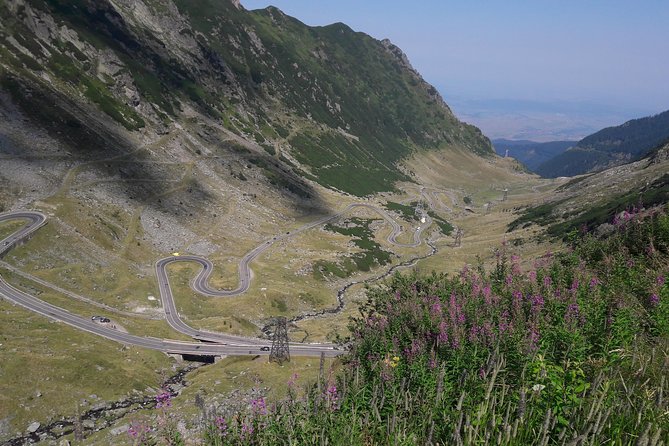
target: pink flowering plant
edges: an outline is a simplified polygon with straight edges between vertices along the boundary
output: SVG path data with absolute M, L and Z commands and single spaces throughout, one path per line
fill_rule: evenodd
M 526 268 L 519 257 L 507 255 L 505 245 L 496 252 L 494 268 L 487 274 L 482 266 L 463 268 L 458 275 L 433 274 L 425 278 L 414 274 L 394 276 L 384 288 L 368 290 L 368 300 L 351 326 L 351 364 L 370 381 L 386 387 L 399 385 L 418 393 L 439 390 L 445 401 L 457 401 L 465 385 L 467 394 L 462 404 L 485 397 L 488 391 L 486 378 L 494 368 L 490 356 L 494 352 L 504 357 L 504 382 L 521 391 L 534 386 L 544 389 L 523 403 L 533 405 L 533 412 L 545 417 L 549 410 L 557 426 L 566 430 L 578 414 L 588 390 L 594 385 L 598 374 L 613 366 L 621 374 L 632 373 L 628 352 L 647 344 L 665 348 L 669 327 L 669 293 L 665 277 L 669 268 L 669 217 L 663 212 L 635 213 L 627 212 L 617 224 L 618 231 L 603 240 L 584 232 L 565 253 L 547 255 Z M 392 415 L 394 409 L 389 405 L 380 410 L 381 419 Z M 396 367 L 389 367 L 386 358 L 399 354 Z M 618 381 L 611 389 L 625 393 Z M 653 367 L 661 368 L 659 357 L 655 357 Z M 450 379 L 439 383 L 439 372 Z M 383 326 L 373 321 L 384 320 Z M 533 379 L 532 386 L 525 381 Z
M 529 261 L 508 253 L 504 243 L 494 254 L 491 265 L 468 266 L 452 275 L 434 273 L 427 276 L 412 273 L 392 276 L 386 283 L 367 289 L 367 300 L 349 326 L 350 336 L 341 342 L 349 351 L 336 362 L 336 373 L 324 374 L 302 392 L 295 392 L 297 376 L 288 380 L 288 397 L 269 405 L 263 398 L 252 400 L 245 411 L 212 420 L 206 445 L 344 444 L 349 445 L 388 444 L 605 444 L 653 444 L 654 439 L 669 439 L 669 381 L 666 377 L 669 353 L 669 221 L 666 210 L 636 211 L 619 216 L 614 230 L 602 239 L 587 231 L 577 233 L 568 249 Z

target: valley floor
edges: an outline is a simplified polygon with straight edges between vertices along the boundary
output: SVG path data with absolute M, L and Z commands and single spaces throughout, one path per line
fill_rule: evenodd
M 289 207 L 287 201 L 245 197 L 244 184 L 221 186 L 214 178 L 206 181 L 208 167 L 200 163 L 153 163 L 173 180 L 173 186 L 138 202 L 119 200 L 117 190 L 128 186 L 127 178 L 100 175 L 99 166 L 105 165 L 121 171 L 127 163 L 122 156 L 63 168 L 59 177 L 29 206 L 48 214 L 48 224 L 34 233 L 29 241 L 10 250 L 4 259 L 2 275 L 11 286 L 89 321 L 92 314 L 110 318 L 112 324 L 134 336 L 174 340 L 192 346 L 191 336 L 172 330 L 177 323 L 164 318 L 165 291 L 156 286 L 153 263 L 163 256 L 193 254 L 211 259 L 213 272 L 208 281 L 212 289 L 235 289 L 246 258 L 250 266 L 247 283 L 224 299 L 205 297 L 191 288 L 198 269 L 183 261 L 167 267 L 175 309 L 183 322 L 201 333 L 215 331 L 244 337 L 245 354 L 267 354 L 259 348 L 270 341 L 258 339 L 274 315 L 289 318 L 291 341 L 329 343 L 346 333 L 347 322 L 365 298 L 365 287 L 394 271 L 411 268 L 423 271 L 457 271 L 466 263 L 489 262 L 494 258 L 493 248 L 507 241 L 519 252 L 534 254 L 547 247 L 536 242 L 536 229 L 526 229 L 504 234 L 519 207 L 543 201 L 559 183 L 541 181 L 523 174 L 510 174 L 506 160 L 499 160 L 466 178 L 444 160 L 414 160 L 408 165 L 421 177 L 420 184 L 401 184 L 401 192 L 360 199 L 323 190 L 318 207 Z M 0 354 L 7 370 L 19 371 L 24 363 L 40 363 L 54 373 L 29 372 L 2 379 L 1 438 L 17 437 L 31 422 L 39 420 L 43 426 L 63 415 L 71 417 L 75 407 L 93 394 L 107 402 L 160 385 L 165 376 L 184 365 L 169 358 L 127 345 L 120 345 L 53 322 L 2 301 L 5 315 L 17 323 L 4 325 Z M 20 225 L 10 219 L 0 223 L 0 238 L 10 236 Z M 197 179 L 211 206 L 201 210 L 193 183 Z M 481 161 L 462 154 L 461 162 L 472 169 Z M 31 339 L 47 339 L 39 349 L 28 347 Z M 35 382 L 42 382 L 38 400 L 31 391 Z M 208 367 L 225 370 L 228 360 Z M 239 360 L 253 370 L 257 361 Z M 480 175 L 496 182 L 482 186 Z M 27 344 L 17 343 L 17 333 Z M 318 345 L 309 354 L 320 354 Z M 372 233 L 361 232 L 367 224 Z M 63 342 L 77 345 L 65 349 Z M 299 346 L 292 354 L 299 357 Z M 14 207 L 26 205 L 19 200 Z

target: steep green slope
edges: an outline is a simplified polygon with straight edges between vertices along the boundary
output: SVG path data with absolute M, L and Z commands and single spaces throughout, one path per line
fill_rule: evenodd
M 536 170 L 541 176 L 552 178 L 563 176 L 573 176 L 625 163 L 643 156 L 669 138 L 669 110 L 656 115 L 629 121 L 619 126 L 606 128 L 583 139 L 572 148 L 540 165 Z
M 218 121 L 230 131 L 265 148 L 293 170 L 325 186 L 360 195 L 391 189 L 396 180 L 409 180 L 397 167 L 397 162 L 416 150 L 461 146 L 481 155 L 492 154 L 491 144 L 475 127 L 459 122 L 437 92 L 411 67 L 402 51 L 388 41 L 379 41 L 340 24 L 311 28 L 273 8 L 249 12 L 229 0 L 157 1 L 27 0 L 0 4 L 0 77 L 3 89 L 20 102 L 19 88 L 43 92 L 55 91 L 93 107 L 128 130 L 162 131 L 173 122 L 200 115 Z M 45 118 L 32 114 L 37 122 Z
M 648 156 L 636 162 L 607 169 L 601 172 L 573 179 L 558 187 L 552 200 L 538 206 L 528 208 L 509 226 L 509 230 L 536 224 L 547 227 L 547 231 L 550 236 L 558 238 L 566 238 L 576 230 L 606 232 L 611 229 L 610 222 L 621 218 L 622 212 L 634 212 L 639 210 L 669 203 L 669 142 L 653 149 Z

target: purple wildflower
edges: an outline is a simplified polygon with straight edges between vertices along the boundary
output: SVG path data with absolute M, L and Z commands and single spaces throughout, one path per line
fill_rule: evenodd
M 481 334 L 485 341 L 487 345 L 490 345 L 495 343 L 495 339 L 496 337 L 491 325 L 490 321 L 485 321 L 482 327 L 481 328 Z
M 537 294 L 532 297 L 531 302 L 531 307 L 532 315 L 537 316 L 541 311 L 545 303 L 543 296 L 541 294 Z
M 132 423 L 128 429 L 128 435 L 133 438 L 137 438 L 139 435 L 139 431 L 135 424 L 136 423 Z
M 550 276 L 545 276 L 543 279 L 543 283 L 544 287 L 548 288 L 551 286 L 552 282 L 552 280 Z
M 498 326 L 499 332 L 502 333 L 506 332 L 509 328 L 510 326 L 508 321 L 509 317 L 509 314 L 507 310 L 504 310 L 500 317 L 499 323 Z
M 254 429 L 252 424 L 248 424 L 245 422 L 243 422 L 241 428 L 241 437 L 244 439 L 251 437 L 253 435 Z
M 387 318 L 383 315 L 374 314 L 367 318 L 365 322 L 368 327 L 375 328 L 379 330 L 383 330 L 387 327 L 388 323 Z
M 465 323 L 465 316 L 462 312 L 462 307 L 458 304 L 455 293 L 453 292 L 450 297 L 449 302 L 449 315 L 453 324 L 457 326 L 457 325 Z
M 472 343 L 478 343 L 481 329 L 478 325 L 474 325 L 470 328 L 469 337 L 469 341 Z
M 490 284 L 486 284 L 483 288 L 483 294 L 486 305 L 490 305 L 491 303 L 491 288 Z
M 602 283 L 601 282 L 597 277 L 592 277 L 589 284 L 590 289 L 592 290 Z
M 460 273 L 460 277 L 463 281 L 464 280 L 469 276 L 469 268 L 467 264 L 465 264 L 461 270 Z
M 439 332 L 437 338 L 438 345 L 439 344 L 448 342 L 448 340 L 447 325 L 445 321 L 441 321 L 439 325 Z
M 265 415 L 267 414 L 267 410 L 266 403 L 263 397 L 259 397 L 258 399 L 255 399 L 251 401 L 251 405 L 253 414 L 256 415 Z
M 657 278 L 656 282 L 658 286 L 662 287 L 665 283 L 665 279 L 666 280 L 664 275 L 659 275 Z
M 171 407 L 171 395 L 168 391 L 164 391 L 155 396 L 156 402 L 156 408 L 167 408 Z
M 138 445 L 145 441 L 147 436 L 150 431 L 150 427 L 146 424 L 142 422 L 136 421 L 132 421 L 127 431 L 128 435 L 135 440 Z
M 339 396 L 337 388 L 335 384 L 330 384 L 325 390 L 325 399 L 329 410 L 334 411 L 339 407 Z
M 535 270 L 533 270 L 528 273 L 528 277 L 531 283 L 536 283 L 537 274 Z
M 575 277 L 570 288 L 571 293 L 575 293 L 578 289 L 580 284 L 578 279 L 576 278 Z
M 652 307 L 656 307 L 659 304 L 660 300 L 659 296 L 655 293 L 654 293 L 650 295 L 649 302 Z
M 436 302 L 432 304 L 431 309 L 431 313 L 433 316 L 437 317 L 441 316 L 442 308 L 442 307 L 440 302 Z
M 571 325 L 576 323 L 581 322 L 580 311 L 579 305 L 576 303 L 569 304 L 565 313 L 565 322 Z
M 423 345 L 421 341 L 416 339 L 412 339 L 410 348 L 405 348 L 404 351 L 405 356 L 409 362 L 420 355 L 423 349 Z
M 227 422 L 225 418 L 220 416 L 217 416 L 214 421 L 216 427 L 219 432 L 219 434 L 223 437 L 227 436 L 228 427 Z

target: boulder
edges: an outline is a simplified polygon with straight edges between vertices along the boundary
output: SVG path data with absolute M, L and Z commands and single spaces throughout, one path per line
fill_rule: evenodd
M 111 435 L 116 436 L 117 436 L 124 433 L 128 431 L 129 427 L 130 427 L 129 424 L 123 424 L 110 430 Z

